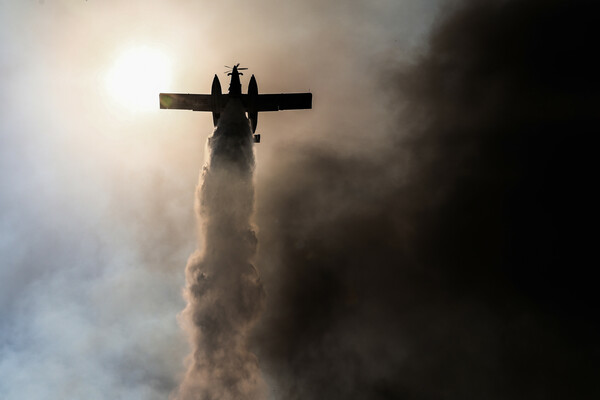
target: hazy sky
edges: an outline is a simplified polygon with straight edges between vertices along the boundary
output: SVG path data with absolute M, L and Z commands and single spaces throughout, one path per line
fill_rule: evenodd
M 260 92 L 313 91 L 315 110 L 259 116 L 259 130 L 264 140 L 257 152 L 257 181 L 276 158 L 289 156 L 297 142 L 365 141 L 367 134 L 325 132 L 320 125 L 370 126 L 390 100 L 376 96 L 381 63 L 403 59 L 421 41 L 437 9 L 437 1 L 320 2 L 236 1 L 78 1 L 0 1 L 0 73 L 2 106 L 0 121 L 0 397 L 4 399 L 165 399 L 179 380 L 188 346 L 175 318 L 185 305 L 181 296 L 186 260 L 195 248 L 194 191 L 204 156 L 204 143 L 213 128 L 210 114 L 158 110 L 158 91 L 208 93 L 213 75 L 217 72 L 226 91 L 225 65 L 240 62 L 257 76 Z
M 208 93 L 215 72 L 226 90 L 225 65 L 241 64 L 257 77 L 259 92 L 313 92 L 313 110 L 259 114 L 258 130 L 263 142 L 255 148 L 256 222 L 259 245 L 255 264 L 262 275 L 266 295 L 265 308 L 251 340 L 273 399 L 431 399 L 598 398 L 598 316 L 591 304 L 595 290 L 591 267 L 597 264 L 596 245 L 588 232 L 596 227 L 592 134 L 597 133 L 598 65 L 593 59 L 598 10 L 593 1 L 356 1 L 20 1 L 0 0 L 0 387 L 1 399 L 166 399 L 184 374 L 183 359 L 190 349 L 176 319 L 183 308 L 184 268 L 196 245 L 194 193 L 212 125 L 211 114 L 158 109 L 158 91 Z

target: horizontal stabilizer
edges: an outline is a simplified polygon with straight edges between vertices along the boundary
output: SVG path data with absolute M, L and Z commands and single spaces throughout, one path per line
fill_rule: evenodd
M 267 111 L 292 110 L 297 109 L 312 109 L 312 93 L 292 93 L 290 94 L 259 94 L 256 98 L 255 103 L 256 111 L 260 112 Z

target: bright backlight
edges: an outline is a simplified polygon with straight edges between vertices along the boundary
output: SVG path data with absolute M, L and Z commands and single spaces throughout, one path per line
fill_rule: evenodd
M 116 60 L 106 76 L 106 86 L 110 96 L 122 106 L 131 111 L 144 111 L 158 109 L 158 94 L 169 84 L 171 72 L 168 58 L 158 50 L 147 47 L 136 47 L 123 52 Z

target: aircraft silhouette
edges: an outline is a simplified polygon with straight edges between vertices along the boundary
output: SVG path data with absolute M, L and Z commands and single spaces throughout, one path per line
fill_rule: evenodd
M 258 117 L 258 112 L 300 109 L 312 109 L 312 93 L 266 94 L 259 94 L 256 80 L 253 74 L 250 80 L 247 94 L 242 94 L 240 76 L 244 74 L 239 71 L 248 69 L 239 67 L 239 63 L 231 67 L 225 66 L 231 69 L 226 75 L 231 76 L 228 94 L 222 94 L 220 81 L 215 73 L 212 85 L 211 94 L 193 94 L 159 93 L 160 109 L 180 109 L 212 112 L 214 125 L 217 125 L 220 115 L 230 98 L 239 98 L 247 112 L 253 134 L 256 130 Z M 260 142 L 260 135 L 254 135 L 255 142 Z

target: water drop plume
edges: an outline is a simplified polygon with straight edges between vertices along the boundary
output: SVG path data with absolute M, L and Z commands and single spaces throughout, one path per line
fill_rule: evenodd
M 180 316 L 180 321 L 188 333 L 193 349 L 187 360 L 187 371 L 177 391 L 172 397 L 177 400 L 223 400 L 264 398 L 264 383 L 261 378 L 257 360 L 247 347 L 247 334 L 260 312 L 264 299 L 264 290 L 257 271 L 251 262 L 256 251 L 257 241 L 255 233 L 250 222 L 254 204 L 253 171 L 254 167 L 253 140 L 251 131 L 241 103 L 233 98 L 228 103 L 214 132 L 208 142 L 208 160 L 203 169 L 197 191 L 197 213 L 199 217 L 200 237 L 199 250 L 191 256 L 186 269 L 187 286 L 183 294 L 188 304 Z

